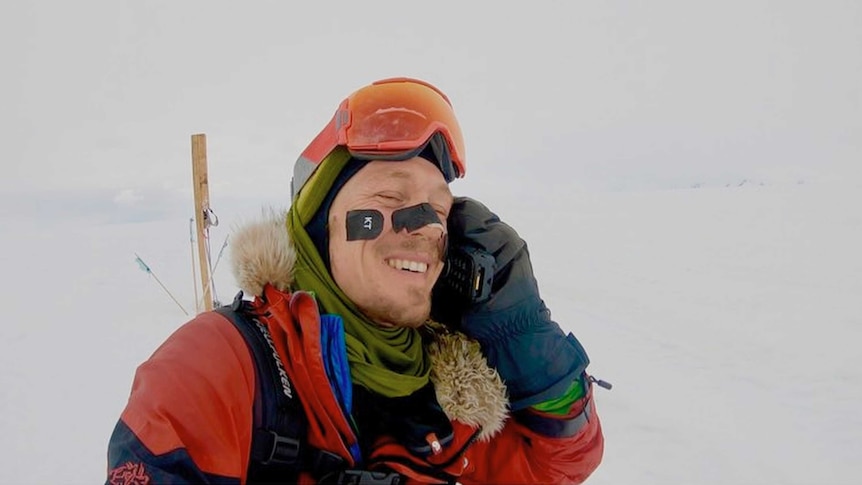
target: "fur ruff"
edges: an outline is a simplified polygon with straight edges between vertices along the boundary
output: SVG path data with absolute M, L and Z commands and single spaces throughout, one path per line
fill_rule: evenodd
M 429 321 L 424 328 L 427 334 L 425 345 L 431 364 L 431 379 L 434 384 L 439 403 L 449 418 L 473 426 L 481 427 L 479 440 L 488 440 L 503 428 L 508 415 L 508 400 L 505 386 L 496 370 L 490 367 L 482 354 L 478 343 L 459 332 L 454 331 L 441 324 Z M 236 229 L 232 237 L 231 254 L 234 276 L 240 289 L 248 295 L 261 296 L 267 283 L 281 291 L 290 291 L 296 256 L 285 226 L 285 213 L 271 211 L 260 220 L 246 224 Z
M 285 222 L 286 212 L 278 213 L 271 211 L 260 220 L 244 225 L 234 230 L 231 247 L 231 255 L 234 276 L 238 286 L 247 295 L 262 296 L 264 286 L 268 283 L 280 291 L 288 292 L 293 281 L 292 270 L 295 264 L 296 256 L 288 235 Z

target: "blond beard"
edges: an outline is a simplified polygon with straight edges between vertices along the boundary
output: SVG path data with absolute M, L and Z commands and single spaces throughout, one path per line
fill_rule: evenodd
M 373 308 L 369 307 L 358 307 L 366 316 L 379 325 L 385 327 L 404 327 L 417 328 L 423 325 L 430 317 L 430 313 L 431 301 L 430 294 L 419 294 L 419 290 L 415 290 L 416 296 L 422 298 L 422 302 L 416 305 L 399 308 L 400 305 L 381 299 L 374 302 Z

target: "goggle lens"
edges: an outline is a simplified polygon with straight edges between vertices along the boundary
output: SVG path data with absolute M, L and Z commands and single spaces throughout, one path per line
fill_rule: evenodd
M 346 111 L 347 116 L 336 116 L 336 121 L 345 120 L 345 126 L 335 126 L 339 133 L 339 144 L 346 145 L 352 154 L 368 158 L 394 159 L 399 156 L 414 156 L 425 147 L 433 135 L 440 134 L 445 142 L 450 160 L 439 160 L 441 155 L 435 147 L 435 152 L 441 165 L 453 164 L 458 176 L 463 176 L 465 170 L 464 157 L 464 140 L 454 112 L 445 95 L 429 85 L 415 80 L 400 78 L 379 81 L 354 93 L 343 102 L 341 112 Z
M 332 119 L 307 147 L 296 162 L 291 187 L 294 198 L 327 155 L 338 146 L 345 146 L 353 157 L 368 160 L 405 160 L 419 155 L 430 148 L 447 183 L 466 173 L 465 147 L 462 133 L 448 98 L 433 86 L 420 80 L 408 78 L 392 78 L 378 81 L 355 92 L 342 102 Z

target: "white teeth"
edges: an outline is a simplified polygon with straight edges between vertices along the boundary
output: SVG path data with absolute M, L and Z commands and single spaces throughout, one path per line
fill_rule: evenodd
M 401 270 L 407 270 L 413 272 L 420 273 L 424 273 L 427 271 L 428 265 L 423 262 L 414 261 L 397 259 L 389 259 L 388 264 L 393 268 Z

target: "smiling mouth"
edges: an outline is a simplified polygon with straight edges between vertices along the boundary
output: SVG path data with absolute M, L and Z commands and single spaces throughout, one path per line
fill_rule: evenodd
M 428 270 L 428 265 L 423 262 L 399 259 L 391 259 L 387 261 L 389 266 L 395 269 L 407 271 L 415 273 L 424 273 Z

